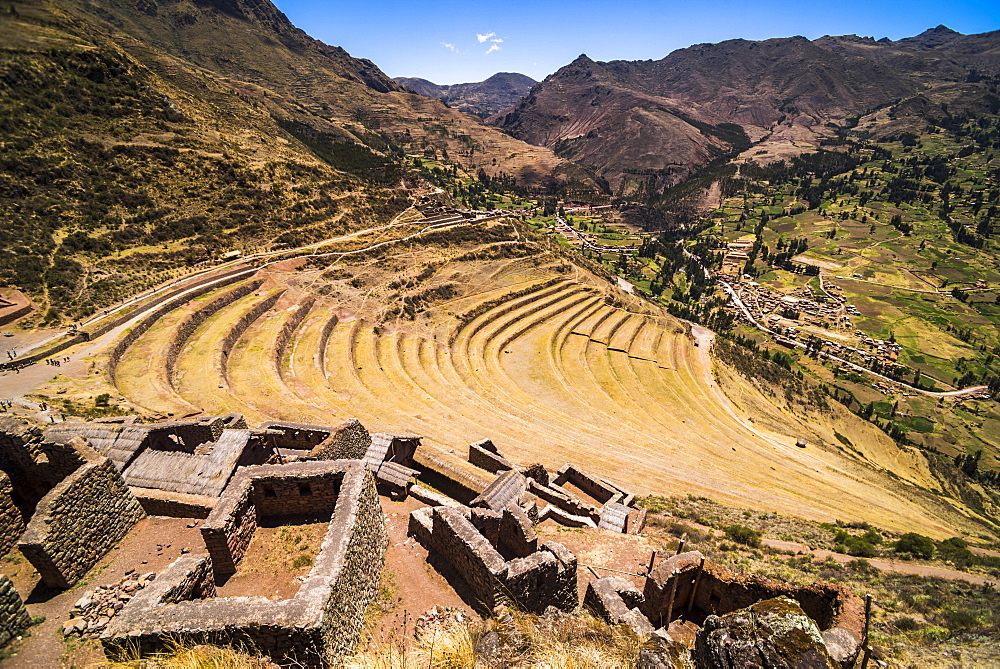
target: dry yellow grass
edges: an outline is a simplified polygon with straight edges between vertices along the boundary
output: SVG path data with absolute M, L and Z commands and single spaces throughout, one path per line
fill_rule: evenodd
M 612 291 L 605 283 L 575 267 L 570 274 L 549 265 L 530 267 L 520 260 L 435 264 L 434 281 L 445 278 L 461 287 L 460 296 L 435 305 L 415 320 L 376 321 L 382 303 L 392 304 L 392 290 L 379 287 L 377 269 L 352 267 L 355 279 L 334 285 L 298 328 L 284 357 L 275 363 L 274 342 L 294 303 L 292 290 L 244 333 L 222 369 L 218 346 L 240 317 L 270 292 L 244 298 L 221 311 L 195 332 L 179 359 L 173 389 L 186 402 L 209 413 L 244 412 L 252 422 L 268 417 L 327 423 L 355 415 L 372 431 L 418 433 L 428 444 L 462 453 L 470 442 L 489 436 L 516 463 L 542 462 L 554 469 L 570 461 L 642 494 L 695 494 L 731 504 L 822 520 L 865 520 L 890 529 L 944 536 L 970 531 L 973 526 L 922 490 L 935 485 L 920 454 L 902 450 L 875 428 L 837 407 L 827 414 L 775 402 L 775 390 L 757 386 L 712 360 L 708 337 L 697 348 L 681 323 Z M 277 286 L 321 285 L 323 270 L 272 276 Z M 381 268 L 383 287 L 395 281 L 408 267 L 392 258 Z M 124 386 L 125 394 L 142 406 L 144 397 Z M 839 433 L 858 446 L 850 451 L 835 435 Z M 799 436 L 810 441 L 806 450 L 794 447 Z

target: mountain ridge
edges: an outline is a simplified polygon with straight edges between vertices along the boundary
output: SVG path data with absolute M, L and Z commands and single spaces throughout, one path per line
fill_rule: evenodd
M 724 139 L 697 123 L 724 130 L 727 123 L 739 126 L 753 144 L 773 144 L 777 149 L 766 158 L 786 157 L 801 149 L 815 149 L 834 134 L 832 128 L 869 109 L 922 95 L 936 97 L 946 104 L 961 100 L 969 91 L 949 90 L 962 83 L 971 69 L 1000 67 L 1000 31 L 967 36 L 939 26 L 912 38 L 886 42 L 853 36 L 807 39 L 802 36 L 754 41 L 739 39 L 681 48 L 658 60 L 596 62 L 583 54 L 544 80 L 517 106 L 491 117 L 490 121 L 521 140 L 547 147 L 594 170 L 622 194 L 664 189 L 724 155 L 734 156 L 749 147 Z M 655 177 L 652 184 L 628 176 L 636 173 Z
M 482 81 L 447 85 L 440 85 L 425 79 L 406 77 L 396 77 L 393 81 L 411 89 L 421 95 L 444 100 L 448 105 L 467 112 L 485 118 L 497 113 L 519 102 L 537 82 L 533 79 L 523 74 L 507 72 L 499 72 Z

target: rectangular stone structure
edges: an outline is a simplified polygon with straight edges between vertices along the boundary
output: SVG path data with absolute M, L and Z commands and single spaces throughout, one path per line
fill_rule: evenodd
M 107 655 L 114 658 L 136 651 L 145 654 L 162 650 L 172 642 L 207 643 L 244 647 L 265 655 L 278 664 L 309 667 L 336 666 L 355 646 L 362 627 L 367 606 L 376 594 L 388 539 L 373 477 L 362 460 L 327 460 L 276 465 L 253 466 L 240 469 L 201 528 L 212 556 L 185 556 L 176 561 L 148 587 L 139 592 L 113 620 L 101 638 Z M 330 524 L 312 569 L 292 599 L 277 600 L 259 597 L 214 598 L 214 560 L 236 566 L 246 551 L 258 517 L 302 512 L 332 513 Z
M 125 484 L 113 462 L 90 448 L 82 438 L 74 437 L 68 445 L 84 463 L 51 489 L 39 502 L 31 519 L 18 543 L 18 548 L 39 573 L 48 587 L 67 588 L 75 583 L 127 534 L 133 525 L 146 515 Z

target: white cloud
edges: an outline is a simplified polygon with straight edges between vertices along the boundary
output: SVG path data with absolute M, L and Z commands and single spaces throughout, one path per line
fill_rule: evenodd
M 499 44 L 504 42 L 504 39 L 502 38 L 497 37 L 490 40 L 491 42 Z
M 489 48 L 485 53 L 487 54 L 492 53 L 492 52 L 501 50 L 501 48 L 498 44 L 494 43 Z
M 490 32 L 486 34 L 478 34 L 478 32 L 476 36 L 479 43 L 483 43 L 487 41 L 487 40 L 496 36 L 496 32 Z
M 442 47 L 443 46 L 454 53 L 459 53 L 458 49 L 454 44 L 450 43 L 441 42 Z

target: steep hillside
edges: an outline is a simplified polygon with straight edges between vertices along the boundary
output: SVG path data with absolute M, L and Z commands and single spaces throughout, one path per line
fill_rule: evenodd
M 516 73 L 497 73 L 482 82 L 447 85 L 439 85 L 424 79 L 401 77 L 395 78 L 395 82 L 425 96 L 443 100 L 451 106 L 463 111 L 485 118 L 497 113 L 519 102 L 537 82 L 529 77 Z
M 522 185 L 546 185 L 555 179 L 587 176 L 546 149 L 527 145 L 438 102 L 405 91 L 371 64 L 307 37 L 268 2 L 168 3 L 115 1 L 111 3 L 34 0 L 15 3 L 0 16 L 0 137 L 0 241 L 9 252 L 0 256 L 0 281 L 31 294 L 49 322 L 81 317 L 224 252 L 297 245 L 383 222 L 408 205 L 408 195 L 392 188 L 421 181 L 404 167 L 404 153 L 438 152 L 467 169 L 514 175 Z
M 716 44 L 701 44 L 673 52 L 661 60 L 596 62 L 583 55 L 545 80 L 518 106 L 491 120 L 518 138 L 553 149 L 559 154 L 593 168 L 619 192 L 656 191 L 674 183 L 718 157 L 745 151 L 753 141 L 752 155 L 780 157 L 815 148 L 839 125 L 869 110 L 918 98 L 939 112 L 941 103 L 977 104 L 988 94 L 976 81 L 974 70 L 996 68 L 1000 62 L 1000 32 L 964 36 L 941 26 L 915 37 L 895 42 L 854 36 L 826 37 L 811 41 L 799 36 L 762 41 L 732 40 Z

